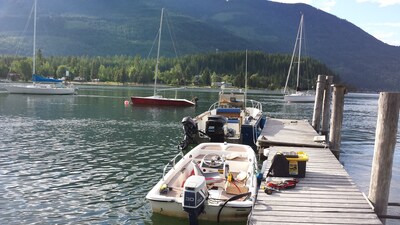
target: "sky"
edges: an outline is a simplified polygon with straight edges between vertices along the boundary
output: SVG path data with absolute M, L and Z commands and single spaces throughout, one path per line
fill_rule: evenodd
M 271 0 L 275 2 L 290 3 L 305 3 L 334 15 L 350 22 L 359 27 L 368 33 L 387 44 L 396 46 L 400 46 L 400 0 Z

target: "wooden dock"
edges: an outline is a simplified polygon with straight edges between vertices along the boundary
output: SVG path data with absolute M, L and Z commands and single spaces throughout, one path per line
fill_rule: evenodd
M 317 141 L 313 141 L 316 139 L 320 140 L 320 136 L 312 127 L 307 121 L 301 120 L 289 120 L 268 118 L 266 125 L 263 130 L 258 140 L 259 145 L 263 147 L 274 146 L 286 146 L 305 147 L 309 147 L 326 148 L 328 147 L 325 142 Z
M 382 224 L 364 195 L 358 188 L 340 163 L 327 147 L 325 143 L 318 142 L 314 142 L 314 137 L 319 136 L 310 125 L 306 121 L 292 120 L 282 120 L 269 118 L 265 127 L 259 139 L 260 146 L 269 146 L 270 153 L 268 158 L 267 171 L 274 154 L 279 151 L 283 152 L 294 151 L 302 151 L 308 154 L 309 160 L 306 164 L 306 174 L 305 178 L 299 178 L 299 182 L 294 189 L 288 189 L 268 195 L 264 192 L 262 183 L 252 214 L 249 217 L 248 224 L 258 225 L 273 224 Z

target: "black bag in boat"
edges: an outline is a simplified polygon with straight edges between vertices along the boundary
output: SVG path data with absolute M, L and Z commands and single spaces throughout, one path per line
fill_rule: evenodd
M 289 163 L 284 154 L 283 154 L 279 152 L 275 154 L 272 160 L 271 165 L 267 174 L 267 177 L 289 177 Z

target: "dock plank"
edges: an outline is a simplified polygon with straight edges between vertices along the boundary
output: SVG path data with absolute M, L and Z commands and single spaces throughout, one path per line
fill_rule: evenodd
M 314 141 L 314 137 L 319 136 L 319 135 L 312 127 L 307 121 L 299 120 L 285 120 L 281 119 L 267 118 L 267 122 L 258 139 L 259 144 L 262 146 L 278 145 L 283 146 L 287 145 L 288 146 L 313 147 L 326 147 L 326 144 L 317 142 Z
M 259 141 L 260 146 L 269 147 L 270 154 L 267 163 L 267 171 L 273 157 L 277 152 L 303 151 L 307 153 L 309 159 L 306 165 L 306 174 L 305 178 L 299 178 L 299 182 L 294 189 L 287 189 L 267 195 L 263 189 L 265 182 L 263 182 L 257 196 L 257 200 L 249 217 L 248 224 L 258 225 L 279 224 L 287 225 L 296 224 L 372 224 L 382 224 L 366 198 L 340 163 L 327 147 L 322 143 L 313 143 L 314 137 L 318 135 L 307 122 L 301 121 L 269 119 L 268 124 L 262 132 L 264 136 L 263 140 Z M 268 131 L 272 126 L 273 130 Z
M 274 146 L 270 148 L 270 155 L 267 167 L 271 164 L 271 158 L 276 152 L 299 151 L 307 152 L 309 160 L 306 164 L 306 178 L 299 178 L 299 182 L 294 189 L 288 189 L 268 195 L 261 189 L 259 190 L 256 204 L 249 218 L 249 224 L 261 225 L 272 224 L 326 224 L 382 224 L 361 192 L 348 174 L 329 150 L 325 148 L 287 147 Z M 319 163 L 321 157 L 330 160 L 331 168 L 327 169 L 321 168 L 329 162 Z M 287 216 L 291 214 L 297 216 Z

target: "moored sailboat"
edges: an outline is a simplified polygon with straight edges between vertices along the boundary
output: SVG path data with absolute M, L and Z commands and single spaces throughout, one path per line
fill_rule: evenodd
M 315 100 L 315 95 L 316 94 L 311 91 L 306 90 L 308 91 L 301 90 L 300 83 L 300 70 L 301 54 L 302 44 L 303 34 L 303 30 L 304 18 L 302 13 L 301 17 L 297 34 L 294 48 L 289 68 L 285 85 L 283 93 L 284 93 L 284 100 L 287 102 L 314 102 Z M 296 53 L 296 50 L 298 55 L 297 60 L 297 69 L 296 90 L 294 93 L 290 93 L 289 90 L 288 84 L 291 72 L 292 67 Z
M 67 95 L 74 94 L 76 90 L 72 85 L 67 85 L 61 80 L 49 78 L 45 78 L 41 76 L 36 74 L 36 18 L 37 4 L 37 0 L 34 0 L 34 22 L 33 43 L 33 47 L 32 70 L 32 84 L 28 85 L 16 84 L 12 85 L 8 85 L 4 87 L 9 93 L 14 94 L 31 94 L 52 95 Z
M 158 34 L 158 42 L 157 57 L 156 61 L 155 72 L 154 91 L 153 96 L 144 97 L 136 96 L 132 96 L 131 99 L 132 104 L 137 105 L 158 106 L 195 106 L 197 100 L 193 98 L 193 102 L 186 99 L 172 98 L 166 98 L 158 94 L 157 87 L 157 79 L 159 71 L 159 65 L 160 49 L 161 37 L 163 20 L 164 8 L 163 8 L 161 12 L 161 16 L 159 29 Z
M 195 98 L 192 102 L 186 99 L 172 98 L 166 98 L 160 95 L 154 95 L 152 96 L 144 97 L 132 96 L 131 99 L 132 104 L 139 105 L 158 106 L 184 106 L 182 107 L 189 106 L 195 106 L 196 104 Z

